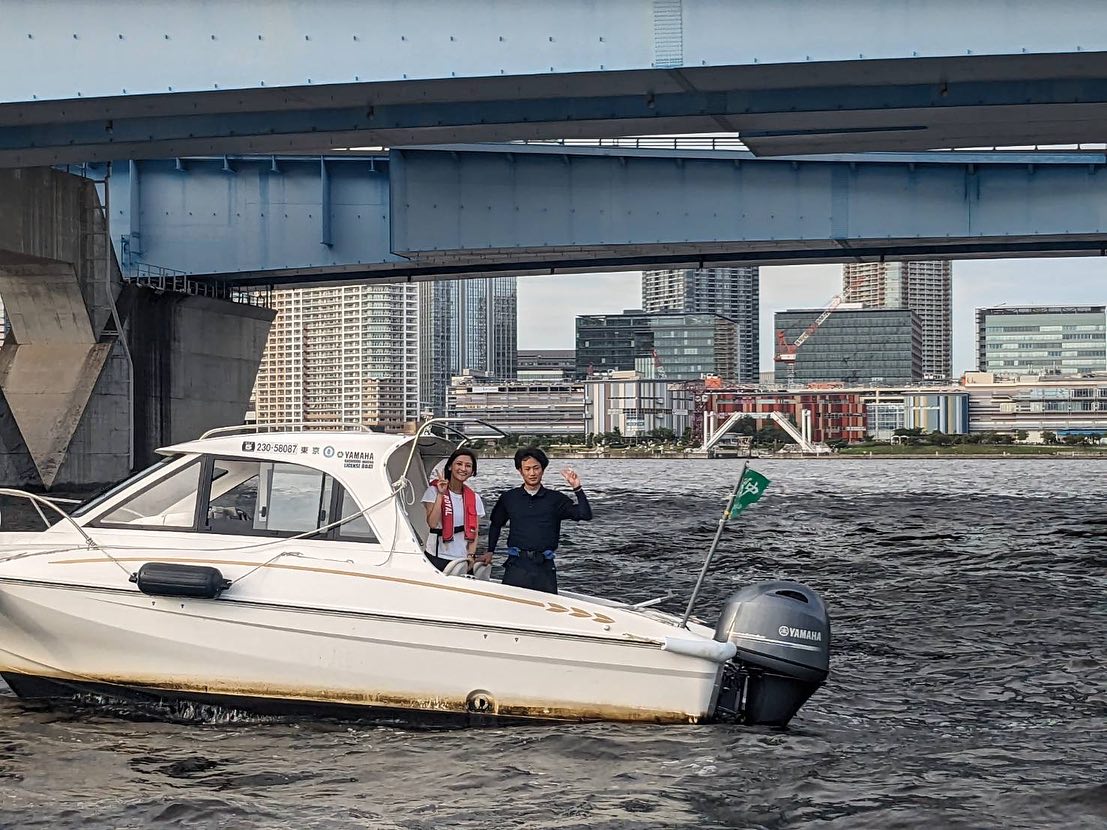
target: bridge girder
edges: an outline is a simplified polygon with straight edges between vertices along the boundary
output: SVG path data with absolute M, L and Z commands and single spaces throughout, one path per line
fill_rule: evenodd
M 388 157 L 351 155 L 325 159 L 219 158 L 142 162 L 113 176 L 113 233 L 125 263 L 148 262 L 199 278 L 248 285 L 316 284 L 366 280 L 384 281 L 734 264 L 779 264 L 887 259 L 1102 255 L 1107 244 L 1107 157 L 1102 153 L 940 153 L 759 159 L 748 153 L 648 151 L 502 145 L 394 149 Z

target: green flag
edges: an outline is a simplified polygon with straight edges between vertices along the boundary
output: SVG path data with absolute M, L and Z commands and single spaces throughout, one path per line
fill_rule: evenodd
M 728 518 L 732 519 L 737 517 L 744 508 L 760 499 L 770 482 L 766 477 L 748 468 L 744 473 L 739 487 L 730 506 Z

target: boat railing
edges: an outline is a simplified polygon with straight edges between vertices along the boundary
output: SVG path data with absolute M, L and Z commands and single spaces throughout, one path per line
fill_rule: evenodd
M 419 446 L 419 439 L 428 436 L 449 440 L 444 436 L 435 434 L 430 431 L 433 426 L 438 426 L 460 438 L 457 448 L 464 446 L 467 442 L 485 437 L 496 439 L 506 437 L 506 433 L 483 420 L 468 418 L 445 418 L 432 418 L 422 423 L 414 435 L 412 440 L 407 459 L 396 482 L 392 482 L 394 487 L 407 477 L 416 452 Z M 453 424 L 478 424 L 491 430 L 496 435 L 490 436 L 471 436 Z
M 61 507 L 59 503 L 79 503 L 78 500 L 66 499 L 54 499 L 26 491 L 9 488 L 0 488 L 0 495 L 26 499 L 30 501 L 47 528 L 52 527 L 51 523 L 47 518 L 40 505 L 45 505 L 59 514 L 60 517 L 74 527 L 84 540 L 89 548 L 101 550 L 101 546 L 85 532 L 83 528 Z
M 259 434 L 265 432 L 279 432 L 321 430 L 323 429 L 341 431 L 368 433 L 374 433 L 373 429 L 365 424 L 336 421 L 319 422 L 315 421 L 300 421 L 259 424 L 246 424 L 213 428 L 206 431 L 200 436 L 200 440 L 217 436 L 240 434 Z

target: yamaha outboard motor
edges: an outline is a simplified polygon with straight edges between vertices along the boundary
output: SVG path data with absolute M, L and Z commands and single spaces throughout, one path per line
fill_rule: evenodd
M 716 627 L 715 640 L 735 643 L 737 653 L 721 688 L 716 713 L 725 717 L 729 716 L 749 724 L 784 726 L 827 678 L 829 670 L 830 623 L 821 597 L 800 583 L 777 581 L 756 584 L 739 590 L 726 601 Z

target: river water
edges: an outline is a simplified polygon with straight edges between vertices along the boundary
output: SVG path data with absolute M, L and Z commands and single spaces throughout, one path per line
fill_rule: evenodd
M 1107 825 L 1107 505 L 1103 462 L 1047 460 L 756 460 L 753 465 L 772 480 L 767 497 L 729 525 L 697 613 L 712 619 L 726 594 L 751 581 L 784 577 L 806 582 L 822 594 L 832 614 L 832 676 L 785 731 L 727 726 L 560 725 L 442 730 L 370 726 L 330 721 L 263 719 L 206 711 L 199 722 L 156 721 L 134 712 L 55 709 L 19 702 L 0 683 L 0 827 L 70 828 L 191 827 L 264 828 L 786 828 L 1101 828 Z M 567 528 L 558 570 L 562 586 L 639 600 L 673 593 L 663 607 L 679 611 L 688 596 L 740 461 L 572 461 L 593 499 L 596 521 Z M 474 483 L 489 498 L 517 480 L 509 461 L 485 460 Z

